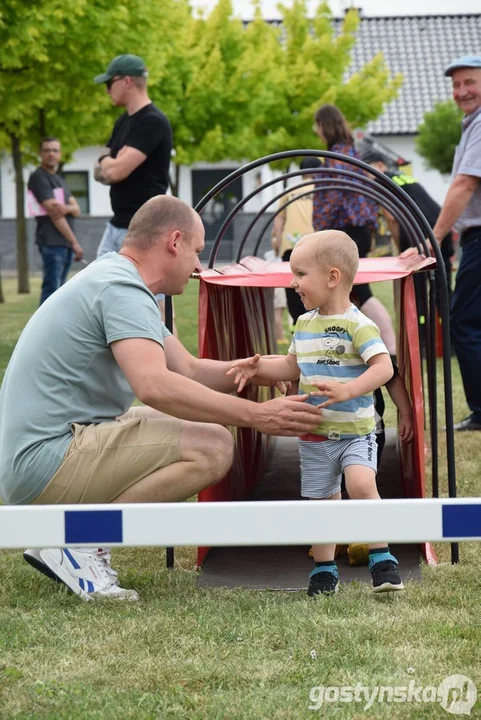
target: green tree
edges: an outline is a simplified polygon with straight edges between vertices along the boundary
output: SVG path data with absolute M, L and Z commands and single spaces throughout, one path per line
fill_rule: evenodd
M 277 28 L 262 19 L 258 1 L 254 21 L 246 25 L 232 16 L 232 0 L 220 0 L 208 16 L 194 17 L 187 0 L 121 0 L 116 4 L 108 0 L 38 0 L 31 4 L 21 0 L 4 0 L 0 8 L 0 146 L 12 151 L 17 185 L 17 245 L 19 292 L 28 292 L 27 244 L 24 223 L 23 164 L 34 159 L 39 138 L 47 134 L 59 136 L 67 155 L 78 147 L 105 142 L 118 110 L 112 109 L 107 95 L 91 81 L 115 55 L 128 51 L 144 56 L 150 69 L 149 91 L 153 100 L 165 111 L 173 126 L 177 166 L 201 161 L 248 160 L 276 151 L 313 146 L 312 120 L 315 109 L 324 102 L 336 103 L 356 127 L 380 115 L 384 104 L 394 97 L 402 78 L 390 78 L 380 55 L 365 65 L 362 70 L 345 81 L 359 20 L 356 12 L 347 13 L 340 32 L 336 34 L 328 5 L 320 3 L 313 19 L 307 18 L 307 0 L 293 0 L 291 7 L 283 7 L 283 25 Z
M 184 32 L 177 36 L 176 54 L 171 56 L 157 85 L 150 88 L 151 97 L 166 113 L 173 127 L 176 165 L 190 165 L 198 161 L 215 162 L 226 159 L 243 160 L 256 153 L 251 147 L 255 139 L 255 125 L 260 117 L 265 117 L 284 92 L 280 75 L 275 73 L 275 67 L 281 56 L 277 30 L 263 20 L 258 6 L 255 19 L 245 27 L 242 21 L 233 17 L 231 0 L 219 0 L 215 8 L 206 16 L 194 17 L 184 12 L 182 19 Z
M 176 41 L 175 32 L 181 32 L 180 24 L 174 19 L 188 11 L 187 0 L 122 0 L 116 3 L 106 0 L 37 0 L 33 3 L 22 0 L 2 0 L 0 7 L 0 102 L 2 109 L 0 120 L 0 146 L 11 151 L 15 170 L 16 192 L 18 292 L 29 292 L 27 244 L 25 222 L 23 165 L 35 158 L 39 140 L 45 135 L 56 135 L 61 140 L 66 156 L 79 147 L 92 144 L 103 144 L 107 139 L 115 113 L 103 88 L 93 85 L 93 77 L 103 71 L 110 60 L 117 54 L 131 52 L 144 56 L 155 83 L 161 75 L 162 69 L 174 51 Z M 159 42 L 159 38 L 169 38 L 164 42 Z
M 338 33 L 335 28 L 331 12 L 327 3 L 323 2 L 318 5 L 312 20 L 308 18 L 306 0 L 294 0 L 289 7 L 280 5 L 283 21 L 279 33 L 280 58 L 276 61 L 277 73 L 284 92 L 275 97 L 270 112 L 259 121 L 256 127 L 257 143 L 254 149 L 256 155 L 262 147 L 265 152 L 269 152 L 314 146 L 312 128 L 314 112 L 324 103 L 336 104 L 344 113 L 353 126 L 363 126 L 380 115 L 385 104 L 394 98 L 402 82 L 402 76 L 391 78 L 386 68 L 382 55 L 378 54 L 359 71 L 346 79 L 356 38 L 355 33 L 359 26 L 359 15 L 354 9 L 346 14 Z
M 455 149 L 459 142 L 461 135 L 461 120 L 464 115 L 452 99 L 444 102 L 437 103 L 432 111 L 426 113 L 418 131 L 419 133 L 416 139 L 416 149 L 424 159 L 428 168 L 435 169 L 444 174 L 450 174 L 454 157 Z
M 362 126 L 379 115 L 385 103 L 394 98 L 401 83 L 401 77 L 390 78 L 380 54 L 345 82 L 359 21 L 356 11 L 347 13 L 340 32 L 336 34 L 331 13 L 326 3 L 320 3 L 313 19 L 308 18 L 306 0 L 295 0 L 290 7 L 281 7 L 284 22 L 278 27 L 265 21 L 257 3 L 254 20 L 246 25 L 232 15 L 232 0 L 220 0 L 208 16 L 181 18 L 186 32 L 178 39 L 177 54 L 171 57 L 157 87 L 151 88 L 152 97 L 167 114 L 173 126 L 177 165 L 190 165 L 199 161 L 250 160 L 272 152 L 313 146 L 312 120 L 315 110 L 324 102 L 336 102 L 355 126 Z

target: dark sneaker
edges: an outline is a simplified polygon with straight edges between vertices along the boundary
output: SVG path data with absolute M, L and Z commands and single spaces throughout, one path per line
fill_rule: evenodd
M 389 592 L 403 590 L 404 586 L 400 577 L 398 570 L 398 564 L 391 560 L 385 560 L 374 563 L 370 569 L 372 577 L 373 587 L 373 591 L 376 593 Z
M 453 429 L 458 432 L 473 431 L 481 431 L 481 424 L 474 419 L 472 415 L 459 422 L 460 423 L 454 424 Z
M 328 572 L 318 572 L 310 576 L 309 586 L 307 592 L 308 596 L 315 596 L 320 594 L 331 595 L 338 592 L 339 581 L 335 574 L 327 571 Z

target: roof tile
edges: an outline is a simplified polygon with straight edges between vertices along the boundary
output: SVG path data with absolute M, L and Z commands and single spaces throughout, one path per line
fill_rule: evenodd
M 474 15 L 362 18 L 357 34 L 357 42 L 352 53 L 352 63 L 346 77 L 357 71 L 379 51 L 383 53 L 389 71 L 393 74 L 401 72 L 405 78 L 397 98 L 387 105 L 382 115 L 368 126 L 368 131 L 374 135 L 403 134 L 415 134 L 426 112 L 432 109 L 436 102 L 443 101 L 451 97 L 451 80 L 444 77 L 444 70 L 454 58 L 467 54 L 479 54 L 481 50 L 481 14 Z M 342 20 L 336 19 L 334 23 L 338 31 L 341 27 Z

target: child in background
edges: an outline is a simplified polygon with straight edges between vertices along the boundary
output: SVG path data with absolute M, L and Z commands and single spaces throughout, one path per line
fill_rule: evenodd
M 393 377 L 385 385 L 388 392 L 399 413 L 398 430 L 399 436 L 402 443 L 407 443 L 411 441 L 413 437 L 413 416 L 411 403 L 403 380 L 400 375 L 396 364 L 393 362 Z M 374 403 L 376 426 L 375 430 L 378 449 L 378 469 L 380 464 L 385 441 L 385 427 L 383 419 L 385 404 L 381 388 L 377 388 L 374 393 Z
M 234 361 L 227 374 L 233 375 L 239 392 L 255 374 L 275 380 L 300 380 L 298 392 L 311 394 L 310 402 L 324 408 L 320 425 L 315 432 L 299 438 L 302 496 L 317 500 L 341 500 L 341 479 L 344 472 L 349 497 L 360 499 L 380 499 L 376 488 L 377 448 L 374 432 L 375 427 L 373 391 L 390 380 L 394 372 L 388 351 L 381 339 L 378 328 L 351 303 L 349 296 L 358 267 L 359 256 L 356 244 L 343 231 L 329 230 L 305 236 L 294 247 L 290 260 L 293 277 L 291 285 L 299 295 L 308 313 L 299 317 L 288 354 L 285 358 L 256 357 Z M 397 559 L 390 553 L 387 541 L 369 545 L 369 565 L 375 592 L 397 591 L 405 588 L 399 575 Z M 331 594 L 338 590 L 338 569 L 334 558 L 335 544 L 312 546 L 315 565 L 309 577 L 308 595 Z
M 284 316 L 287 306 L 286 292 L 284 288 L 274 288 L 274 295 L 273 299 L 274 309 L 274 324 L 276 340 L 277 344 L 285 345 L 290 344 L 285 335 L 284 324 Z M 277 262 L 281 263 L 282 259 L 277 252 L 274 249 L 264 252 L 264 259 L 268 262 Z

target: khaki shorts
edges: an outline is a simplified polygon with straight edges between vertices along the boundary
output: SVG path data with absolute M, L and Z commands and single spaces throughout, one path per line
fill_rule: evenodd
M 180 440 L 182 421 L 165 415 L 147 407 L 134 407 L 115 421 L 88 425 L 72 424 L 73 438 L 68 448 L 63 462 L 46 487 L 32 504 L 57 504 L 110 503 L 129 488 L 157 470 L 180 460 Z

